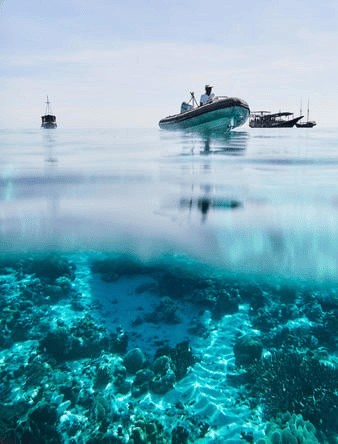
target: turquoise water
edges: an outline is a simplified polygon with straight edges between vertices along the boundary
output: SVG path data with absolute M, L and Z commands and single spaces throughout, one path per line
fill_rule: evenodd
M 324 129 L 251 129 L 211 138 L 183 133 L 169 133 L 158 130 L 65 130 L 60 128 L 55 131 L 2 131 L 0 135 L 1 219 L 0 231 L 2 251 L 42 250 L 49 249 L 76 251 L 90 249 L 121 251 L 148 258 L 170 252 L 187 255 L 192 258 L 230 270 L 336 280 L 338 240 L 337 231 L 337 170 L 338 166 L 337 131 Z
M 338 443 L 338 366 L 337 356 L 338 300 L 337 275 L 338 230 L 338 130 L 316 128 L 242 129 L 226 134 L 211 135 L 144 129 L 92 130 L 0 130 L 0 318 L 2 333 L 0 341 L 0 441 L 14 443 L 154 443 L 158 444 L 219 443 Z

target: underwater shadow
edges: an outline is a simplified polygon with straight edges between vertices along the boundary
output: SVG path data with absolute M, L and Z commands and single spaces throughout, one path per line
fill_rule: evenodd
M 190 198 L 181 198 L 179 202 L 179 210 L 187 210 L 190 215 L 191 211 L 196 210 L 201 213 L 202 217 L 202 222 L 206 222 L 208 213 L 212 210 L 219 210 L 224 211 L 235 210 L 243 207 L 243 203 L 238 200 L 233 199 L 229 198 L 215 197 L 217 196 L 210 197 L 207 195 L 200 195 L 202 196 L 195 197 L 191 196 Z

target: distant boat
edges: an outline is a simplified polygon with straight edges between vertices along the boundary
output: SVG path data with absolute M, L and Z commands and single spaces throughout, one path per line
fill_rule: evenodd
M 160 128 L 170 130 L 184 129 L 202 131 L 227 131 L 242 125 L 247 121 L 250 113 L 249 105 L 242 99 L 231 97 L 216 96 L 211 102 L 204 105 L 198 105 L 196 101 L 193 93 L 191 93 L 193 104 L 183 102 L 181 108 L 181 113 L 166 117 L 159 121 Z
M 57 126 L 56 120 L 56 116 L 51 113 L 50 107 L 50 103 L 47 95 L 46 108 L 45 113 L 42 117 L 41 115 L 42 120 L 41 127 L 44 128 L 56 128 Z
M 290 112 L 281 112 L 273 114 L 267 111 L 255 111 L 250 114 L 249 126 L 252 128 L 269 128 L 290 127 L 294 127 L 297 123 L 303 116 L 298 117 L 294 118 L 293 116 L 294 114 Z M 292 117 L 290 120 L 290 115 Z
M 296 127 L 299 128 L 311 128 L 317 125 L 315 121 L 309 121 L 309 100 L 308 102 L 307 117 L 307 121 L 305 122 L 300 122 L 296 124 Z M 300 111 L 300 114 L 302 114 L 302 108 Z

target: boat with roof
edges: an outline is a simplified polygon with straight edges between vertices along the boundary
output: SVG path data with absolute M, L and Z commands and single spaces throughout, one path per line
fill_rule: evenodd
M 197 103 L 194 93 L 190 92 L 191 96 L 189 102 L 183 102 L 181 106 L 181 113 L 162 118 L 159 122 L 160 129 L 175 130 L 192 130 L 212 132 L 227 131 L 240 126 L 246 122 L 250 114 L 250 109 L 248 103 L 239 98 L 223 96 L 215 96 L 212 94 L 209 100 L 205 104 Z
M 50 107 L 50 102 L 48 96 L 47 97 L 45 113 L 43 116 L 41 116 L 42 121 L 41 126 L 43 128 L 49 129 L 50 128 L 57 128 L 56 117 L 57 116 L 53 115 Z
M 298 121 L 305 116 L 300 116 L 295 118 L 293 113 L 289 112 L 284 112 L 272 113 L 268 111 L 253 111 L 250 115 L 249 126 L 252 128 L 270 128 L 287 127 L 291 127 L 295 126 Z

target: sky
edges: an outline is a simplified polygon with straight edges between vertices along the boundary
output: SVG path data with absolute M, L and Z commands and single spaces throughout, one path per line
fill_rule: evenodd
M 299 114 L 301 103 L 304 113 L 310 100 L 310 119 L 316 120 L 321 127 L 338 127 L 338 115 L 336 108 L 338 101 L 338 2 L 334 0 L 306 0 L 273 2 L 269 0 L 244 0 L 235 2 L 227 0 L 170 0 L 166 2 L 150 0 L 60 0 L 56 1 L 28 0 L 0 0 L 0 129 L 39 128 L 47 94 L 60 127 L 67 128 L 155 128 L 161 118 L 179 112 L 181 102 L 188 100 L 192 90 L 198 98 L 207 82 L 213 85 L 215 94 L 243 98 L 249 105 L 251 110 L 290 111 Z

